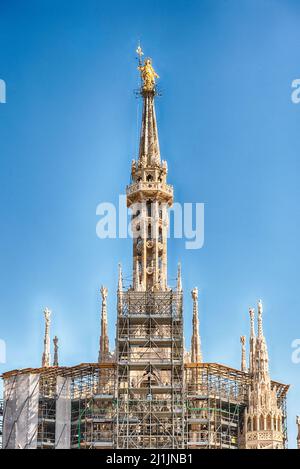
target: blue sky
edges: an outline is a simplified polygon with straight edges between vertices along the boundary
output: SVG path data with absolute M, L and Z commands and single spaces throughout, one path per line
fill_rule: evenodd
M 52 335 L 57 334 L 60 340 L 60 363 L 65 365 L 97 360 L 101 283 L 108 287 L 110 343 L 113 349 L 116 306 L 117 263 L 122 262 L 126 278 L 131 274 L 131 240 L 101 240 L 96 237 L 96 206 L 103 201 L 116 203 L 129 180 L 131 159 L 136 156 L 140 103 L 132 92 L 138 85 L 135 50 L 139 38 L 161 77 L 159 81 L 163 96 L 156 101 L 161 151 L 169 166 L 169 182 L 174 184 L 177 202 L 205 202 L 205 245 L 198 251 L 185 250 L 184 240 L 169 240 L 169 283 L 174 281 L 177 261 L 181 259 L 185 294 L 185 338 L 189 346 L 192 308 L 189 290 L 198 285 L 202 343 L 205 360 L 224 363 L 238 368 L 240 363 L 239 336 L 249 331 L 248 308 L 262 298 L 264 305 L 264 327 L 270 353 L 272 378 L 292 384 L 289 396 L 289 447 L 295 447 L 295 415 L 300 412 L 300 364 L 292 364 L 292 340 L 300 338 L 299 253 L 300 226 L 299 209 L 300 140 L 299 136 L 300 106 L 291 102 L 291 82 L 300 76 L 300 5 L 298 1 L 270 0 L 147 1 L 28 1 L 0 0 L 0 76 L 7 84 L 7 104 L 0 104 L 0 202 L 1 216 L 0 247 L 0 337 L 7 343 L 7 364 L 0 364 L 0 370 L 40 365 L 43 341 L 43 309 L 46 305 L 53 310 Z

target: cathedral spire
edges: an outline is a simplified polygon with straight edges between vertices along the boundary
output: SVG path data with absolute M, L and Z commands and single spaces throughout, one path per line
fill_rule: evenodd
M 44 349 L 42 359 L 42 367 L 50 367 L 51 365 L 50 344 L 50 333 L 51 311 L 47 308 L 46 307 L 44 311 L 45 325 L 44 346 Z
M 241 371 L 246 372 L 247 372 L 246 352 L 246 338 L 245 336 L 241 336 L 240 338 L 241 346 Z
M 191 362 L 194 363 L 198 363 L 202 362 L 201 342 L 200 339 L 199 329 L 198 306 L 198 288 L 196 287 L 191 291 L 193 302 L 193 323 L 191 345 Z
M 58 338 L 56 335 L 53 339 L 54 349 L 54 355 L 53 362 L 53 366 L 59 366 L 58 355 Z
M 99 350 L 98 361 L 99 363 L 107 361 L 109 358 L 109 340 L 108 336 L 107 317 L 107 297 L 108 291 L 106 287 L 102 286 L 101 287 L 102 304 L 101 321 L 101 325 L 100 346 Z

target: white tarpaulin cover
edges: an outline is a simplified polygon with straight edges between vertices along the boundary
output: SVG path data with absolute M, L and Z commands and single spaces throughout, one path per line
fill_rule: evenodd
M 57 390 L 56 411 L 55 434 L 55 449 L 66 449 L 70 448 L 71 418 L 71 409 L 70 386 L 70 378 L 62 377 L 57 375 Z
M 25 374 L 23 375 L 17 375 L 4 380 L 4 407 L 3 430 L 3 448 L 12 449 L 35 449 L 37 446 L 38 408 L 39 394 L 39 374 Z

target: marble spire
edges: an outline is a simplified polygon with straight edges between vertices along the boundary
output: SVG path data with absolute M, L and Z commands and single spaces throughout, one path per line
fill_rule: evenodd
M 50 344 L 50 331 L 51 315 L 51 311 L 47 308 L 45 308 L 44 312 L 45 324 L 44 345 L 44 349 L 42 359 L 42 367 L 50 367 L 51 365 Z
M 202 362 L 201 342 L 200 338 L 199 329 L 198 304 L 198 288 L 194 288 L 191 293 L 192 294 L 193 304 L 193 320 L 192 327 L 191 350 L 191 362 L 194 363 L 198 363 Z

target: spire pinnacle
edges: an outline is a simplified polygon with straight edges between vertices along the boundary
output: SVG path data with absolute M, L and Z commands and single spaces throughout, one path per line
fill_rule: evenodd
M 246 352 L 246 337 L 241 335 L 240 340 L 242 348 L 241 353 L 241 371 L 246 372 L 247 372 Z
M 44 311 L 45 325 L 44 346 L 44 350 L 42 358 L 42 367 L 49 367 L 51 366 L 50 361 L 51 363 L 50 348 L 50 335 L 51 311 L 46 307 Z
M 122 271 L 122 266 L 120 262 L 118 265 L 118 291 L 122 291 L 123 290 L 123 286 Z
M 54 353 L 53 366 L 59 366 L 58 357 L 58 338 L 56 335 L 53 339 L 54 347 Z
M 192 363 L 198 363 L 202 362 L 202 358 L 201 345 L 199 330 L 198 304 L 198 288 L 196 287 L 191 291 L 193 302 L 193 323 L 191 345 L 191 359 Z
M 177 274 L 177 290 L 178 292 L 182 291 L 182 285 L 181 268 L 181 264 L 179 261 L 178 265 Z
M 255 337 L 255 323 L 254 325 L 255 317 L 255 312 L 254 308 L 250 308 L 249 310 L 250 320 L 250 337 Z
M 297 448 L 300 449 L 300 416 L 297 416 L 296 419 L 296 423 L 298 428 L 297 441 Z
M 152 65 L 152 59 L 148 57 L 146 58 L 145 59 L 143 64 L 141 58 L 143 54 L 141 47 L 140 46 L 137 48 L 137 52 L 139 56 L 139 64 L 138 69 L 140 72 L 141 77 L 142 81 L 142 91 L 141 89 L 142 94 L 144 93 L 151 92 L 155 93 L 155 78 L 159 78 L 158 74 L 155 71 Z
M 134 287 L 135 291 L 140 291 L 140 274 L 139 263 L 138 259 L 136 259 L 136 263 L 135 276 L 135 282 Z

